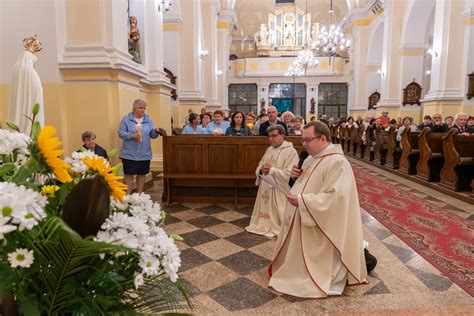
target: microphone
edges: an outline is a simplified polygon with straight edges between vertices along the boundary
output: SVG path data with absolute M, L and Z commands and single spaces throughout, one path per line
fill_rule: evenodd
M 298 163 L 298 169 L 302 169 L 301 168 L 304 162 L 309 155 L 307 151 L 301 151 L 300 155 L 299 156 L 300 159 Z M 295 181 L 296 180 L 290 177 L 289 184 L 290 188 L 291 187 L 294 185 Z

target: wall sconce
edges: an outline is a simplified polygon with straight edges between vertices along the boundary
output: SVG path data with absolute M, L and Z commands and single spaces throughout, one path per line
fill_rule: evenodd
M 223 72 L 222 70 L 217 70 L 216 74 L 218 75 L 216 76 L 222 76 Z
M 158 0 L 161 1 L 158 5 L 158 12 L 165 12 L 169 11 L 172 4 L 170 0 Z
M 428 75 L 432 74 L 431 73 L 431 70 L 426 70 L 425 74 Z
M 199 57 L 203 60 L 207 58 L 208 54 L 208 50 L 206 49 L 202 49 L 199 55 Z
M 429 48 L 427 52 L 429 56 L 430 55 L 433 59 L 434 58 L 438 57 L 438 53 L 434 50 L 432 49 L 434 48 Z
M 262 93 L 263 92 L 267 89 L 263 87 L 261 89 Z
M 381 70 L 379 70 L 381 69 L 377 70 L 378 75 L 380 75 L 382 77 L 386 76 L 385 75 L 385 73 Z

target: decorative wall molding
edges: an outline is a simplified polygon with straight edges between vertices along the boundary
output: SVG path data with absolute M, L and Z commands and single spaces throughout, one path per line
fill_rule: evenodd
M 295 59 L 294 57 L 277 57 L 271 58 L 244 58 L 228 62 L 234 71 L 233 76 L 236 77 L 283 77 L 288 68 Z M 304 77 L 323 76 L 343 76 L 343 66 L 344 60 L 340 57 L 317 57 L 320 65 L 312 69 L 309 69 Z
M 138 64 L 131 60 L 131 55 L 127 52 L 123 51 L 111 46 L 101 45 L 67 45 L 61 61 L 57 61 L 60 69 L 89 69 L 94 68 L 99 69 L 103 68 L 110 69 L 121 69 L 141 77 L 146 77 L 149 73 L 144 65 Z
M 423 100 L 421 100 L 421 102 L 425 102 L 439 100 L 451 100 L 456 101 L 464 99 L 464 95 L 463 95 L 461 90 L 459 89 L 444 89 L 446 90 L 436 91 L 430 91 L 425 95 Z

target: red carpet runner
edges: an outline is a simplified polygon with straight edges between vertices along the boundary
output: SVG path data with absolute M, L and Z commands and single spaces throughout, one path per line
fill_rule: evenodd
M 456 215 L 393 185 L 382 181 L 371 175 L 366 173 L 356 166 L 352 166 L 358 187 L 360 204 L 363 208 L 402 240 L 415 251 L 468 293 L 474 297 L 474 223 Z

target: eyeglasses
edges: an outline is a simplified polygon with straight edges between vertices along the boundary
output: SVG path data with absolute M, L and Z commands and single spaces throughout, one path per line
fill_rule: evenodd
M 305 138 L 301 139 L 301 141 L 304 145 L 304 143 L 309 143 L 315 139 L 318 139 L 322 137 L 322 135 L 318 136 L 317 136 L 310 138 Z
M 441 119 L 441 117 L 435 116 L 434 115 L 433 119 Z

